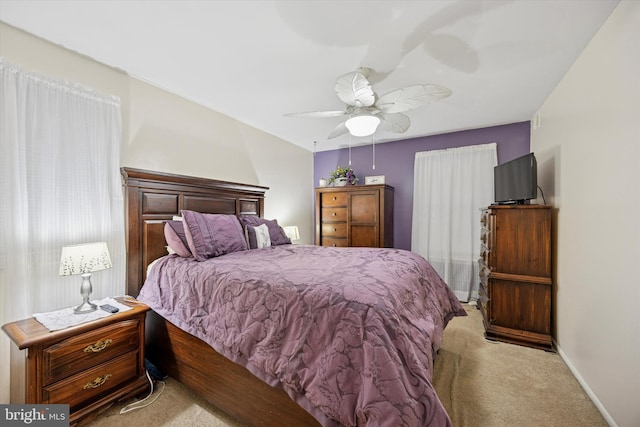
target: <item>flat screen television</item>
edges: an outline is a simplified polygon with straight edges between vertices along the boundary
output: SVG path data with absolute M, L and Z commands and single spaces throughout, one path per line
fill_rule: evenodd
M 494 195 L 496 204 L 523 204 L 537 197 L 537 165 L 534 153 L 529 154 L 499 165 L 494 168 Z

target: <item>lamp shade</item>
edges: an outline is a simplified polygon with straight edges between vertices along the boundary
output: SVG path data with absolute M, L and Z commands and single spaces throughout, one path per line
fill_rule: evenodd
M 364 115 L 358 115 L 351 118 L 346 121 L 345 125 L 349 131 L 353 136 L 367 136 L 371 135 L 375 132 L 377 128 L 380 123 L 380 119 L 375 116 L 366 114 Z
M 68 246 L 62 247 L 59 275 L 63 276 L 74 275 L 89 273 L 107 269 L 112 267 L 110 256 L 106 242 L 97 242 L 93 243 Z
M 286 226 L 288 227 L 283 227 L 285 233 L 290 240 L 295 241 L 300 240 L 299 231 L 297 226 Z

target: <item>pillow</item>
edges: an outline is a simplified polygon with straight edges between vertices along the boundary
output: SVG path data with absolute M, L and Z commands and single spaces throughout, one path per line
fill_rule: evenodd
M 182 213 L 184 228 L 189 249 L 197 261 L 203 261 L 207 259 L 238 251 L 248 250 L 242 227 L 238 219 L 235 215 L 218 214 L 205 214 L 187 210 L 183 210 Z
M 247 237 L 247 241 L 250 249 L 259 249 L 271 246 L 271 241 L 268 227 L 264 224 L 257 226 L 246 226 Z
M 165 239 L 168 245 L 173 251 L 173 252 L 182 257 L 191 257 L 192 255 L 188 247 L 188 243 L 184 229 L 183 221 L 174 220 L 165 222 L 164 233 Z
M 291 240 L 287 237 L 283 229 L 278 225 L 277 220 L 269 220 L 253 216 L 247 216 L 241 216 L 240 220 L 245 228 L 250 226 L 255 227 L 263 224 L 267 226 L 272 246 L 282 245 L 287 244 L 291 244 Z

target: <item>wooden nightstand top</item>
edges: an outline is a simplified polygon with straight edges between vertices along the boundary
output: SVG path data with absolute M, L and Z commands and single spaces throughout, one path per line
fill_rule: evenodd
M 1 327 L 17 346 L 20 350 L 40 345 L 44 345 L 116 322 L 138 315 L 149 310 L 149 307 L 143 303 L 128 299 L 118 298 L 114 298 L 119 302 L 125 305 L 132 307 L 132 310 L 119 312 L 109 316 L 100 319 L 64 329 L 55 331 L 50 331 L 33 317 L 9 323 Z

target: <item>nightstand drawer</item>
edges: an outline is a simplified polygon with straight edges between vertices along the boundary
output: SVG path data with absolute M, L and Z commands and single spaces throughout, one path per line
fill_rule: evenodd
M 321 202 L 321 207 L 343 206 L 347 206 L 347 193 L 326 193 L 322 195 Z
M 139 348 L 139 319 L 132 319 L 119 322 L 62 341 L 43 350 L 43 384 L 48 384 L 95 366 L 123 354 Z
M 131 352 L 116 359 L 80 373 L 76 375 L 48 386 L 43 387 L 43 403 L 62 403 L 69 404 L 72 411 L 77 406 L 82 403 L 89 401 L 97 396 L 104 394 L 124 383 L 137 377 L 138 375 L 138 352 Z

